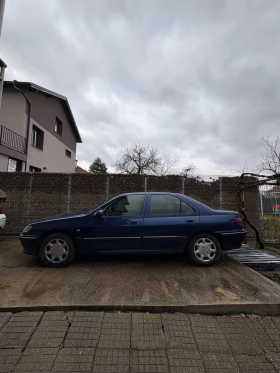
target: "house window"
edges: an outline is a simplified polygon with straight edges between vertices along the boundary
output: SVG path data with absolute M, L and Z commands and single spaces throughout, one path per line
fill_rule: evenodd
M 37 167 L 30 166 L 29 168 L 29 172 L 41 172 L 41 169 L 39 168 L 35 168 Z
M 8 163 L 8 172 L 21 172 L 22 170 L 22 161 L 17 159 L 9 158 Z
M 55 127 L 55 132 L 61 136 L 62 136 L 62 121 L 57 117 L 56 116 Z
M 67 157 L 71 158 L 71 152 L 70 151 L 66 149 L 66 152 L 65 153 Z
M 32 146 L 33 146 L 39 149 L 43 150 L 44 134 L 44 132 L 34 125 L 33 124 L 32 135 Z

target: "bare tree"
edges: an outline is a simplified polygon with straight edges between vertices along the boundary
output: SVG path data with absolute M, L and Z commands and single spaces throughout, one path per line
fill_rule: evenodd
M 149 145 L 145 146 L 138 143 L 136 143 L 124 150 L 121 150 L 113 166 L 115 167 L 117 171 L 123 172 L 129 174 L 138 174 L 142 175 L 146 174 L 155 175 L 165 175 L 171 172 L 178 160 L 169 155 L 165 154 L 161 154 L 157 148 L 152 147 Z
M 257 165 L 257 169 L 260 173 L 265 171 L 271 173 L 276 174 L 280 173 L 280 136 L 277 135 L 274 139 L 271 139 L 271 135 L 264 138 L 262 138 L 262 143 L 266 149 L 266 153 L 262 154 L 262 161 Z
M 183 169 L 181 173 L 181 175 L 187 177 L 192 177 L 196 175 L 199 170 L 198 169 L 195 164 L 191 163 L 187 163 Z
M 172 156 L 166 153 L 163 153 L 160 157 L 160 164 L 156 173 L 158 175 L 163 176 L 171 173 L 174 172 L 174 168 L 178 162 L 180 158 Z

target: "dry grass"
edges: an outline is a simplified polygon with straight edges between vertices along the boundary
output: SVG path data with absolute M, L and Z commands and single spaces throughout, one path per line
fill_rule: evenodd
M 269 241 L 280 240 L 280 216 L 265 215 L 261 217 L 261 222 L 262 236 L 264 240 Z

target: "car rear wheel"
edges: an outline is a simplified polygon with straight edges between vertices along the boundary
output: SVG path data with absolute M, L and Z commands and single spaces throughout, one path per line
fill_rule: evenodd
M 41 243 L 40 252 L 40 258 L 42 262 L 46 265 L 50 267 L 63 267 L 69 265 L 73 260 L 75 256 L 75 250 L 73 242 L 70 237 L 64 234 L 60 233 L 53 233 L 45 238 Z
M 219 242 L 213 235 L 206 233 L 201 234 L 197 235 L 191 239 L 187 248 L 186 255 L 190 262 L 197 265 L 205 266 L 209 266 L 215 263 L 220 258 L 221 254 L 221 247 Z

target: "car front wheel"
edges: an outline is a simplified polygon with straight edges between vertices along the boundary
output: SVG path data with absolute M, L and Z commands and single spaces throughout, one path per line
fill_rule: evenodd
M 40 249 L 40 258 L 42 262 L 46 265 L 50 267 L 63 267 L 69 265 L 73 261 L 75 254 L 75 250 L 73 242 L 67 235 L 60 233 L 55 233 L 48 236 L 42 241 Z
M 209 266 L 213 264 L 220 258 L 221 254 L 221 247 L 219 242 L 214 236 L 210 234 L 204 233 L 205 234 L 200 234 L 192 238 L 187 248 L 186 255 L 190 262 L 197 265 L 205 266 Z

